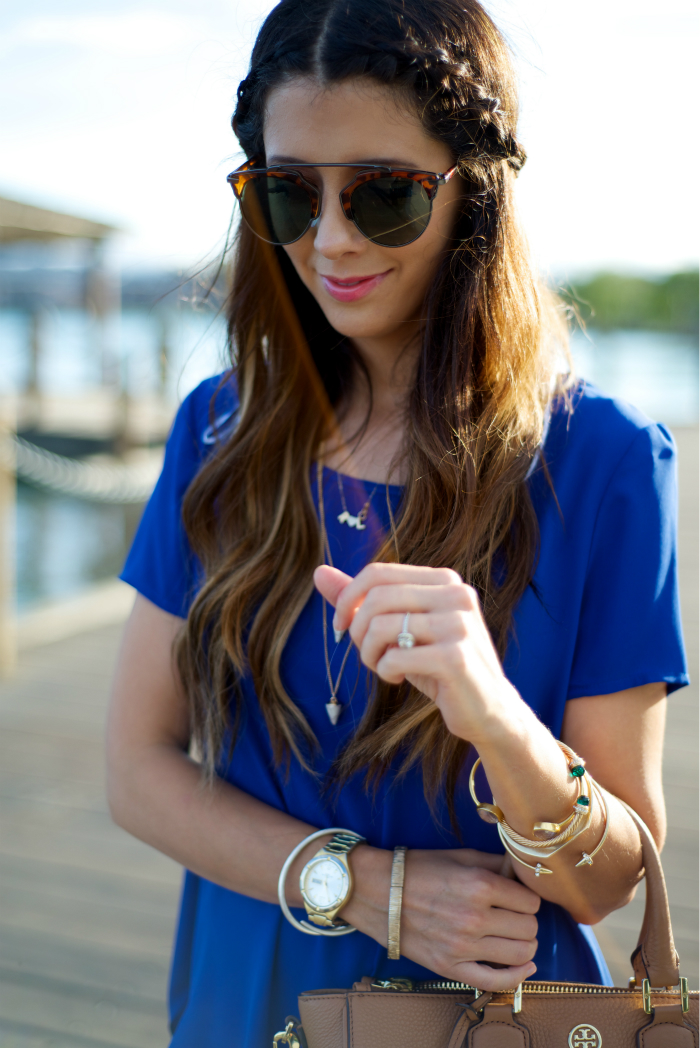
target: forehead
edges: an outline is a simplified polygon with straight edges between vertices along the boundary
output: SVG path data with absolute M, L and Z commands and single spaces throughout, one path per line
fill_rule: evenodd
M 310 162 L 344 162 L 382 160 L 428 170 L 443 170 L 450 165 L 451 156 L 447 145 L 427 134 L 410 99 L 397 90 L 370 80 L 349 80 L 325 86 L 310 78 L 298 77 L 273 89 L 267 100 L 264 127 L 264 141 L 268 163 L 280 157 Z

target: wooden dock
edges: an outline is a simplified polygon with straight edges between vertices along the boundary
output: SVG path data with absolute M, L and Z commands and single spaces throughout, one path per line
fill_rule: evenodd
M 165 1001 L 167 972 L 179 891 L 180 871 L 174 863 L 111 824 L 104 797 L 103 729 L 109 684 L 121 628 L 111 625 L 23 652 L 16 677 L 0 686 L 0 901 L 0 1044 L 5 1048 L 165 1048 L 168 1042 Z M 698 454 L 696 429 L 677 430 L 681 472 L 680 559 L 684 623 L 693 685 L 672 697 L 664 763 L 670 828 L 664 859 L 682 970 L 693 988 L 698 988 L 698 704 Z M 626 984 L 630 955 L 640 928 L 643 892 L 629 907 L 608 917 L 596 930 L 617 984 Z

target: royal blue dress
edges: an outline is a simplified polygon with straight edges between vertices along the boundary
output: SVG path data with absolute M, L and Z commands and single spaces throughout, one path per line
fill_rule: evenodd
M 687 683 L 677 590 L 675 445 L 669 432 L 632 407 L 582 383 L 571 416 L 555 400 L 543 448 L 558 500 L 554 499 L 537 461 L 528 481 L 539 522 L 541 547 L 534 581 L 515 610 L 516 639 L 506 652 L 505 671 L 523 698 L 558 737 L 567 700 L 610 693 L 652 682 L 666 681 L 669 693 Z M 169 1005 L 174 1048 L 269 1048 L 286 1015 L 297 1012 L 297 994 L 308 989 L 349 986 L 363 976 L 432 978 L 435 974 L 406 959 L 387 961 L 386 950 L 360 932 L 336 939 L 308 937 L 288 924 L 277 905 L 248 898 L 186 871 L 172 964 Z M 366 794 L 359 777 L 345 786 L 333 806 L 321 796 L 319 781 L 293 762 L 289 776 L 274 767 L 267 732 L 250 682 L 245 681 L 243 729 L 232 759 L 220 774 L 260 800 L 318 827 L 343 826 L 363 834 L 372 845 L 388 849 L 468 847 L 502 854 L 496 830 L 479 819 L 466 789 L 466 774 L 458 789 L 457 804 L 463 844 L 452 834 L 445 811 L 435 821 L 424 798 L 419 769 L 397 783 L 389 773 L 373 799 Z M 211 427 L 210 401 L 221 381 L 217 378 L 203 382 L 181 405 L 169 440 L 162 474 L 145 512 L 121 577 L 150 601 L 173 615 L 185 616 L 201 578 L 181 525 L 181 500 L 198 467 L 235 422 L 236 394 L 231 382 L 217 393 Z M 337 726 L 330 725 L 325 708 L 329 695 L 322 645 L 322 601 L 314 592 L 293 629 L 281 664 L 285 686 L 310 722 L 322 748 L 317 767 L 322 774 L 361 718 L 367 694 L 367 672 L 351 653 L 338 695 L 345 708 Z M 611 983 L 608 970 L 591 929 L 577 924 L 563 908 L 543 900 L 538 916 L 537 979 Z M 354 576 L 371 558 L 389 524 L 385 487 L 373 491 L 366 530 L 359 531 L 337 521 L 342 505 L 337 473 L 325 468 L 323 478 L 327 526 L 335 565 Z M 376 486 L 343 476 L 343 493 L 350 513 L 357 514 Z M 331 637 L 335 674 L 347 642 L 335 647 Z M 394 512 L 399 511 L 401 488 L 388 488 Z

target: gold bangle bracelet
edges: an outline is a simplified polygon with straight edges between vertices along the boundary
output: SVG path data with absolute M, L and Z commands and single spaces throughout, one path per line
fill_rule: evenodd
M 403 846 L 397 846 L 394 850 L 392 864 L 388 919 L 388 959 L 395 960 L 400 959 L 400 926 L 403 888 L 405 872 L 405 863 L 407 848 Z
M 583 851 L 581 860 L 574 864 L 576 868 L 593 865 L 593 858 L 603 847 L 609 831 L 609 811 L 606 797 L 603 791 L 595 781 L 591 779 L 592 788 L 599 802 L 604 813 L 604 829 L 598 844 L 590 853 Z M 550 874 L 554 872 L 540 862 L 535 866 L 526 862 L 514 851 L 507 835 L 499 823 L 498 830 L 501 841 L 509 854 L 519 863 L 534 871 L 536 878 L 543 874 Z M 539 853 L 533 849 L 524 848 L 515 844 L 518 849 L 531 856 L 537 857 Z M 572 840 L 570 840 L 556 848 L 552 855 L 561 850 Z M 545 853 L 541 857 L 548 858 L 551 856 Z
M 500 822 L 497 828 L 502 843 L 506 850 L 511 856 L 515 860 L 522 865 L 534 871 L 536 878 L 543 874 L 551 874 L 554 872 L 539 862 L 534 866 L 526 862 L 515 853 L 508 841 L 507 837 L 503 831 Z
M 544 860 L 550 858 L 571 844 L 583 833 L 590 827 L 586 824 L 577 826 L 579 827 L 565 840 L 558 843 L 552 847 L 542 849 L 529 846 L 513 840 L 512 836 L 508 833 L 505 827 L 501 823 L 501 829 L 513 847 L 520 853 Z
M 608 834 L 609 828 L 609 810 L 606 798 L 604 792 L 594 780 L 591 780 L 593 788 L 604 813 L 604 829 L 600 840 L 592 852 L 588 853 L 583 850 L 581 860 L 575 864 L 577 868 L 593 864 L 593 857 L 600 851 L 604 844 Z
M 508 824 L 502 811 L 495 803 L 487 804 L 479 802 L 475 788 L 475 774 L 482 762 L 479 756 L 471 769 L 469 780 L 470 793 L 481 818 L 490 823 L 497 823 L 505 832 L 513 844 L 535 849 L 541 849 L 545 854 L 548 849 L 570 840 L 585 828 L 580 826 L 581 821 L 587 822 L 590 815 L 591 798 L 590 789 L 590 780 L 585 772 L 577 776 L 579 793 L 572 813 L 563 823 L 557 824 L 537 823 L 537 828 L 550 827 L 559 831 L 555 836 L 542 840 L 532 840 L 519 834 Z M 573 759 L 577 759 L 573 754 Z

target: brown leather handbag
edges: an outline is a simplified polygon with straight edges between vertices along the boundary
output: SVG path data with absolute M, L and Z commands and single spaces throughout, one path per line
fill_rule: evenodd
M 440 981 L 414 984 L 409 980 L 375 981 L 366 976 L 349 990 L 334 989 L 305 992 L 298 998 L 301 1021 L 288 1017 L 286 1029 L 275 1037 L 274 1045 L 307 1048 L 698 1048 L 698 992 L 687 990 L 687 980 L 680 978 L 678 956 L 674 947 L 666 888 L 658 851 L 645 823 L 628 808 L 640 831 L 647 887 L 646 911 L 638 945 L 631 957 L 634 973 L 628 988 L 612 988 L 593 984 L 526 982 L 515 991 L 486 993 L 467 985 Z

